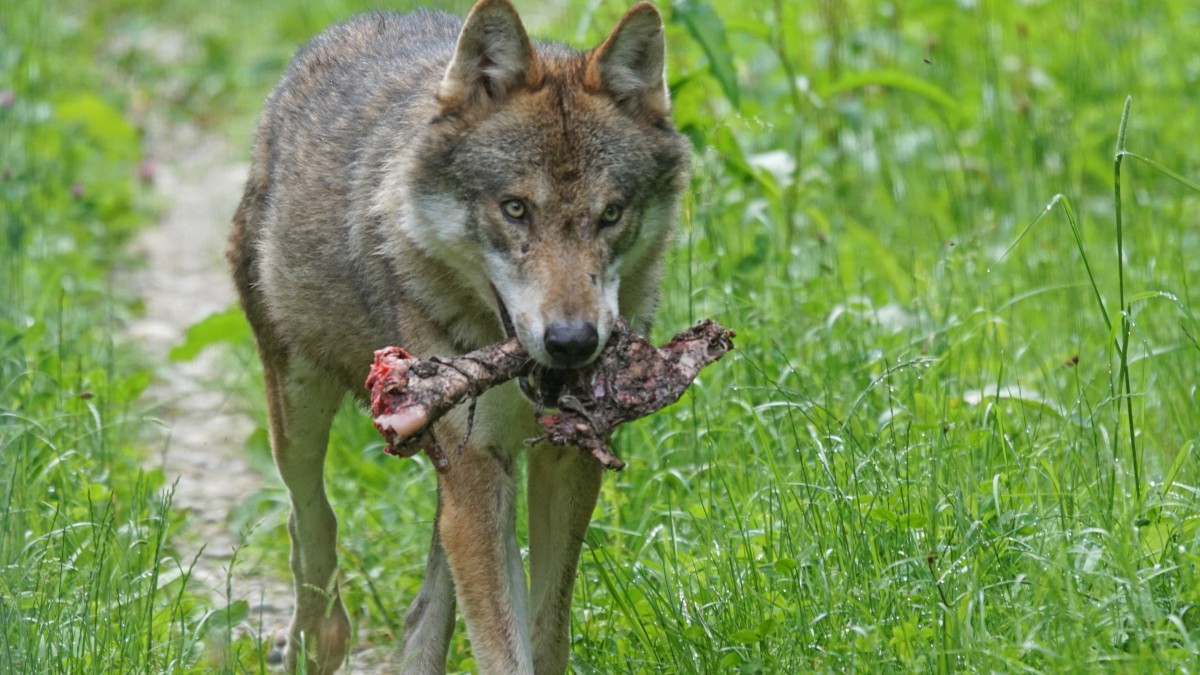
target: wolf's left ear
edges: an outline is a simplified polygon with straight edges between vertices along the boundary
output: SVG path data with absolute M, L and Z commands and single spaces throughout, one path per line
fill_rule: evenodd
M 662 18 L 655 6 L 649 2 L 642 2 L 629 9 L 608 38 L 590 54 L 585 83 L 590 87 L 611 94 L 621 105 L 636 111 L 662 117 L 670 114 L 670 98 L 664 75 L 665 61 L 665 38 Z
M 469 13 L 459 35 L 454 56 L 440 84 L 438 98 L 443 110 L 488 99 L 501 101 L 512 91 L 523 86 L 535 88 L 541 83 L 541 71 L 530 42 L 519 16 L 508 0 L 480 0 Z

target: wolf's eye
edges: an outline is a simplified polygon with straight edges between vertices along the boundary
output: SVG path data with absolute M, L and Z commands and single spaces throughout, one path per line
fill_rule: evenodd
M 513 221 L 524 221 L 527 214 L 527 209 L 524 203 L 518 199 L 510 199 L 502 202 L 501 207 L 504 214 L 507 218 Z
M 623 212 L 621 206 L 614 204 L 610 204 L 601 215 L 600 226 L 603 227 L 615 225 L 621 219 Z

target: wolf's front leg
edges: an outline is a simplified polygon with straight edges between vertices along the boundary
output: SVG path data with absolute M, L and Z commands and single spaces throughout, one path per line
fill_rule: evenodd
M 403 644 L 402 672 L 406 675 L 437 675 L 445 673 L 447 653 L 455 622 L 455 602 L 454 587 L 445 552 L 437 526 L 442 511 L 440 494 L 425 575 L 417 595 L 411 604 L 405 618 Z
M 529 635 L 528 590 L 522 561 L 515 534 L 515 500 L 514 455 L 511 451 L 471 441 L 460 454 L 454 451 L 458 437 L 451 433 L 440 433 L 439 438 L 452 454 L 450 470 L 439 476 L 441 507 L 437 527 L 452 575 L 458 604 L 465 619 L 472 648 L 481 674 L 523 675 L 533 672 Z
M 570 608 L 581 548 L 597 499 L 602 480 L 603 468 L 594 458 L 572 447 L 561 447 L 542 444 L 530 450 L 528 474 L 530 573 L 533 616 L 532 639 L 535 670 L 539 675 L 550 675 L 566 672 L 570 649 Z
M 289 632 L 289 643 L 286 649 L 287 673 L 295 672 L 302 648 L 306 658 L 306 672 L 326 674 L 335 672 L 343 661 L 350 632 L 350 624 L 337 590 L 336 518 L 326 496 L 323 479 L 323 467 L 331 423 L 343 394 L 342 389 L 331 384 L 325 376 L 299 358 L 293 358 L 281 365 L 264 359 L 264 372 L 267 388 L 273 452 L 277 468 L 288 490 L 291 506 L 288 528 L 291 541 L 291 568 L 294 580 L 296 606 Z

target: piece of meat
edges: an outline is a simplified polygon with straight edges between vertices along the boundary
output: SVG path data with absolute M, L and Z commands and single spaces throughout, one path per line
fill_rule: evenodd
M 611 434 L 620 424 L 647 416 L 676 401 L 704 367 L 722 357 L 732 346 L 733 332 L 708 319 L 680 333 L 658 350 L 622 321 L 617 324 L 606 347 L 592 364 L 579 370 L 552 370 L 538 367 L 514 338 L 453 358 L 415 359 L 396 346 L 378 350 L 366 385 L 370 390 L 375 426 L 387 440 L 387 453 L 407 457 L 423 449 L 440 473 L 450 469 L 446 453 L 429 429 L 435 420 L 468 397 L 475 398 L 488 389 L 517 377 L 536 403 L 538 420 L 546 434 L 529 442 L 546 440 L 559 445 L 575 445 L 593 455 L 608 469 L 620 470 L 625 464 L 610 451 Z M 546 408 L 557 408 L 556 413 L 544 414 Z
M 386 453 L 404 457 L 410 456 L 423 449 L 439 472 L 447 471 L 449 465 L 445 453 L 431 432 L 432 423 L 468 396 L 478 396 L 488 389 L 528 371 L 531 359 L 514 337 L 502 343 L 491 345 L 459 357 L 447 359 L 437 357 L 417 359 L 398 347 L 386 347 L 375 352 L 375 360 L 365 384 L 371 391 L 371 407 L 375 426 L 387 442 Z

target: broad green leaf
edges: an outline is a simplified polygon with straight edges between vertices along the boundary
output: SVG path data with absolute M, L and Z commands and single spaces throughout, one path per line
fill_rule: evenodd
M 762 621 L 756 629 L 756 633 L 762 638 L 765 638 L 775 632 L 779 626 L 779 622 L 770 616 Z
M 952 123 L 957 123 L 962 116 L 962 109 L 957 99 L 936 85 L 902 71 L 887 70 L 865 71 L 851 73 L 830 84 L 819 93 L 824 98 L 830 98 L 842 93 L 871 86 L 877 86 L 913 94 L 925 99 L 941 110 Z
M 775 561 L 774 566 L 775 572 L 782 574 L 788 574 L 795 570 L 798 565 L 797 561 L 795 559 L 788 557 L 784 557 Z
M 61 101 L 55 109 L 58 119 L 69 124 L 78 124 L 105 152 L 117 157 L 127 157 L 132 155 L 138 146 L 138 138 L 136 129 L 127 121 L 119 110 L 94 93 L 81 93 Z
M 897 524 L 898 520 L 898 516 L 895 513 L 888 509 L 880 507 L 877 507 L 870 510 L 869 515 L 872 519 L 893 525 Z
M 731 651 L 722 657 L 719 664 L 720 668 L 724 670 L 730 669 L 738 665 L 742 662 L 741 656 L 737 653 Z
M 251 336 L 250 328 L 240 309 L 236 306 L 209 316 L 188 328 L 184 342 L 170 350 L 168 358 L 173 361 L 190 361 L 206 348 L 217 343 L 236 343 L 247 339 Z
M 746 629 L 741 629 L 733 633 L 731 637 L 735 642 L 743 644 L 753 644 L 758 642 L 762 638 L 756 630 Z
M 673 20 L 681 22 L 700 46 L 708 59 L 711 72 L 718 82 L 727 99 L 737 108 L 740 104 L 740 91 L 733 62 L 733 54 L 728 43 L 724 24 L 710 3 L 691 0 L 684 0 L 673 4 Z

